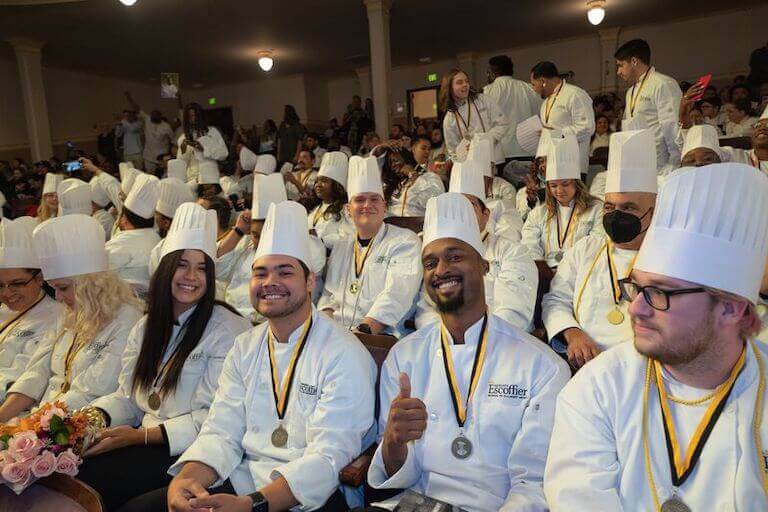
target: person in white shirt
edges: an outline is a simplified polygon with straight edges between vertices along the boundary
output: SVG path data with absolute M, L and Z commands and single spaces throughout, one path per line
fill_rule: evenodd
M 164 120 L 161 112 L 156 109 L 151 111 L 149 115 L 136 103 L 128 91 L 125 95 L 132 109 L 137 112 L 143 123 L 144 134 L 143 161 L 143 167 L 146 172 L 154 173 L 160 165 L 158 158 L 161 155 L 168 153 L 174 140 L 174 133 L 170 125 Z M 176 98 L 176 94 L 168 97 Z
M 309 151 L 313 154 L 313 168 L 318 169 L 322 161 L 323 156 L 326 152 L 326 150 L 319 146 L 318 135 L 314 133 L 310 133 L 305 136 L 303 144 L 303 148 Z
M 751 140 L 752 149 L 748 150 L 734 148 L 727 146 L 722 148 L 725 161 L 737 162 L 752 166 L 768 174 L 768 107 L 761 116 L 761 117 L 755 125 Z
M 463 161 L 467 156 L 470 142 L 474 134 L 487 133 L 493 142 L 493 163 L 502 163 L 504 159 L 501 141 L 508 131 L 508 121 L 495 100 L 481 93 L 477 93 L 472 89 L 468 75 L 463 70 L 453 69 L 442 78 L 439 94 L 440 110 L 446 114 L 443 120 L 443 135 L 448 156 L 453 161 Z
M 37 210 L 37 217 L 39 224 L 53 217 L 56 217 L 58 213 L 58 197 L 57 192 L 58 186 L 65 177 L 59 174 L 55 174 L 49 171 L 45 175 L 41 200 Z
M 168 234 L 158 269 L 154 276 L 146 314 L 132 329 L 123 355 L 117 390 L 93 401 L 89 406 L 101 415 L 105 428 L 99 432 L 96 442 L 88 448 L 77 478 L 98 491 L 108 510 L 117 510 L 133 497 L 166 486 L 170 481 L 167 470 L 195 439 L 211 405 L 226 355 L 233 345 L 235 337 L 251 328 L 251 324 L 224 304 L 215 300 L 216 214 L 194 203 L 187 203 L 179 208 Z M 127 468 L 140 469 L 130 479 L 122 478 Z
M 150 277 L 149 268 L 150 253 L 161 239 L 154 228 L 154 221 L 155 209 L 159 193 L 158 179 L 154 176 L 147 174 L 141 174 L 136 179 L 126 199 L 118 220 L 120 231 L 105 244 L 109 259 L 110 268 L 116 271 L 118 275 L 134 287 L 141 296 L 148 290 Z
M 50 329 L 31 357 L 24 371 L 9 389 L 0 409 L 0 423 L 6 422 L 34 406 L 60 400 L 72 411 L 86 406 L 95 398 L 110 393 L 116 389 L 121 357 L 130 331 L 141 315 L 141 305 L 128 285 L 109 269 L 103 238 L 103 230 L 96 220 L 89 216 L 74 214 L 53 219 L 37 227 L 33 234 L 33 244 L 46 282 L 55 290 L 56 300 L 64 304 L 63 312 L 57 317 L 49 318 Z
M 317 175 L 317 170 L 315 170 L 315 156 L 312 151 L 305 149 L 301 149 L 298 154 L 296 165 L 293 169 L 283 174 L 286 185 L 288 199 L 295 201 L 309 197 L 311 195 Z
M 538 284 L 538 275 L 536 266 L 526 247 L 515 240 L 489 232 L 487 228 L 491 214 L 485 203 L 486 198 L 481 165 L 473 160 L 468 159 L 464 162 L 455 164 L 451 175 L 450 192 L 464 194 L 470 202 L 475 212 L 484 249 L 483 256 L 488 263 L 489 269 L 484 278 L 485 300 L 490 312 L 506 321 L 511 325 L 527 332 L 531 327 Z M 417 329 L 439 320 L 439 312 L 424 288 L 422 288 L 415 318 Z
M 354 228 L 346 208 L 347 200 L 346 188 L 348 169 L 348 158 L 343 152 L 326 152 L 314 185 L 314 192 L 320 203 L 309 212 L 308 217 L 309 228 L 323 243 L 328 250 L 332 250 L 334 246 L 340 239 L 350 236 L 354 236 Z
M 376 369 L 375 363 L 361 343 L 313 307 L 309 299 L 315 276 L 309 269 L 309 241 L 307 230 L 297 230 L 296 226 L 304 223 L 307 213 L 301 205 L 287 201 L 271 206 L 254 261 L 251 294 L 254 306 L 269 321 L 239 336 L 224 363 L 217 392 L 198 437 L 170 469 L 173 479 L 169 487 L 133 500 L 124 511 L 239 510 L 286 511 L 290 509 L 340 511 L 349 509 L 339 490 L 339 472 L 361 452 L 363 435 L 376 425 L 374 416 Z
M 39 345 L 61 312 L 61 305 L 48 296 L 43 288 L 43 276 L 41 275 L 40 264 L 32 244 L 32 232 L 38 223 L 32 217 L 22 217 L 14 220 L 4 219 L 0 226 L 0 318 L 0 400 L 4 400 L 8 389 L 21 376 Z
M 727 103 L 724 107 L 728 120 L 725 126 L 725 138 L 746 137 L 750 137 L 754 131 L 754 127 L 758 120 L 751 115 L 752 110 L 750 101 L 747 99 L 740 99 Z
M 610 139 L 612 135 L 608 118 L 604 115 L 598 115 L 595 121 L 596 125 L 595 132 L 590 143 L 590 157 L 594 156 L 595 150 L 599 148 L 609 147 Z
M 336 243 L 329 258 L 324 290 L 317 306 L 348 329 L 355 329 L 374 334 L 389 334 L 402 335 L 406 330 L 405 326 L 406 316 L 414 303 L 418 292 L 421 275 L 419 260 L 419 238 L 410 230 L 383 223 L 387 210 L 378 164 L 375 157 L 362 158 L 354 156 L 350 160 L 348 181 L 349 211 L 357 233 Z
M 658 72 L 651 65 L 651 48 L 645 40 L 635 39 L 622 45 L 615 53 L 618 76 L 627 83 L 632 85 L 626 93 L 624 118 L 622 122 L 622 130 L 634 130 L 648 128 L 653 130 L 656 140 L 657 168 L 660 174 L 665 174 L 679 166 L 680 157 L 675 139 L 682 91 L 674 79 Z
M 187 163 L 188 171 L 187 180 L 194 180 L 199 175 L 199 164 L 204 161 L 218 161 L 225 160 L 228 155 L 228 150 L 221 134 L 216 127 L 208 125 L 203 108 L 198 103 L 189 103 L 184 110 L 184 133 L 177 141 L 178 149 L 177 158 L 182 159 Z
M 517 125 L 528 118 L 539 114 L 542 101 L 539 96 L 528 83 L 513 78 L 514 67 L 510 58 L 505 55 L 490 57 L 488 62 L 489 66 L 488 74 L 489 82 L 482 90 L 485 95 L 495 100 L 508 122 L 508 130 L 501 139 L 501 149 L 505 159 L 512 159 L 516 157 L 526 157 L 531 155 L 521 148 L 517 140 Z
M 551 510 L 656 510 L 671 511 L 730 510 L 740 512 L 768 509 L 765 460 L 768 440 L 767 407 L 764 394 L 768 348 L 752 339 L 761 325 L 755 308 L 768 252 L 768 202 L 768 177 L 747 165 L 723 163 L 697 168 L 683 168 L 668 175 L 659 194 L 656 211 L 630 277 L 621 283 L 622 293 L 629 303 L 635 343 L 624 343 L 602 354 L 579 371 L 559 395 L 544 481 L 545 494 Z
M 605 350 L 632 339 L 632 331 L 627 311 L 628 305 L 621 297 L 619 281 L 629 275 L 653 215 L 657 188 L 657 174 L 654 133 L 649 129 L 634 131 L 624 131 L 612 135 L 606 184 L 602 223 L 607 235 L 584 237 L 566 252 L 551 283 L 549 292 L 542 298 L 542 319 L 553 348 L 559 352 L 567 354 L 569 363 L 575 368 L 579 368 Z
M 385 144 L 374 150 L 373 154 L 379 157 L 378 148 L 385 149 L 384 163 L 382 171 L 382 178 L 386 185 L 385 196 L 390 195 L 388 209 L 389 215 L 404 217 L 423 217 L 428 199 L 445 192 L 445 188 L 441 179 L 434 173 L 428 172 L 425 165 L 419 165 L 415 160 L 411 151 L 402 146 Z M 422 157 L 426 156 L 425 151 L 426 141 L 418 142 Z
M 558 129 L 563 133 L 575 136 L 579 149 L 579 171 L 586 174 L 589 166 L 589 150 L 590 140 L 595 130 L 595 120 L 592 99 L 583 89 L 568 83 L 561 77 L 555 64 L 546 61 L 537 63 L 532 69 L 530 75 L 530 82 L 534 90 L 544 101 L 541 106 L 540 113 L 541 123 L 545 129 Z
M 105 172 L 101 172 L 92 178 L 89 184 L 91 189 L 92 212 L 91 214 L 101 225 L 105 233 L 105 240 L 109 242 L 115 223 L 115 218 L 110 211 L 112 209 L 118 210 L 122 208 L 122 202 L 119 198 L 120 183 L 116 178 Z
M 431 199 L 426 210 L 422 256 L 424 288 L 440 309 L 440 320 L 398 342 L 390 351 L 381 371 L 380 386 L 379 444 L 368 472 L 368 483 L 376 489 L 407 489 L 406 493 L 377 505 L 390 510 L 414 493 L 472 512 L 490 510 L 543 512 L 548 510 L 542 490 L 542 478 L 553 419 L 556 396 L 571 376 L 566 364 L 536 339 L 515 328 L 487 310 L 483 276 L 489 269 L 474 210 L 465 196 L 452 192 Z
M 123 144 L 123 161 L 130 162 L 137 168 L 144 168 L 143 156 L 144 140 L 143 141 L 144 126 L 143 121 L 137 117 L 137 112 L 134 110 L 124 110 L 123 117 L 116 125 L 115 130 L 115 137 L 122 138 Z
M 430 135 L 431 147 L 428 159 L 429 163 L 434 163 L 440 159 L 445 160 L 446 150 L 443 138 L 442 129 L 437 126 L 432 129 Z

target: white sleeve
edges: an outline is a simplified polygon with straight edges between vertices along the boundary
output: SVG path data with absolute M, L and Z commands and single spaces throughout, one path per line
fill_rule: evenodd
M 242 260 L 242 257 L 247 248 L 249 240 L 248 239 L 249 235 L 245 234 L 238 242 L 232 250 L 217 258 L 216 263 L 216 280 L 222 282 L 229 284 L 238 268 Z
M 542 240 L 545 235 L 542 231 L 542 221 L 541 217 L 544 216 L 544 221 L 546 221 L 546 208 L 542 206 L 533 209 L 529 214 L 523 226 L 521 233 L 521 243 L 527 247 L 532 258 L 536 261 L 545 259 L 544 249 Z
M 551 282 L 549 292 L 543 296 L 541 305 L 542 309 L 542 319 L 551 343 L 558 334 L 569 328 L 581 328 L 575 317 L 574 306 L 575 281 L 579 270 L 574 264 L 576 257 L 583 253 L 578 243 L 573 249 L 565 252 L 554 277 Z
M 51 359 L 53 350 L 58 338 L 58 329 L 54 329 L 47 332 L 37 348 L 31 357 L 25 370 L 12 386 L 8 389 L 8 393 L 20 393 L 34 399 L 37 403 L 43 397 L 51 377 Z
M 0 368 L 0 400 L 4 399 L 7 390 L 25 371 L 30 362 L 32 357 L 42 341 L 50 334 L 41 325 L 36 332 L 26 338 L 17 336 L 10 340 L 8 339 L 3 343 L 4 347 L 3 355 L 6 362 Z
M 526 247 L 515 243 L 503 255 L 500 271 L 495 280 L 494 287 L 494 313 L 503 318 L 516 327 L 527 332 L 532 324 L 538 286 L 538 270 Z
M 460 139 L 455 118 L 450 111 L 445 114 L 443 121 L 443 134 L 446 152 L 451 161 L 456 159 L 456 152 Z
M 182 143 L 186 140 L 185 134 L 181 134 L 177 141 L 177 153 L 176 158 L 184 160 L 187 165 L 189 165 L 193 156 L 193 149 L 187 145 L 186 151 L 182 151 L 181 147 Z
M 589 141 L 595 130 L 595 117 L 591 99 L 584 91 L 578 90 L 571 97 L 570 105 L 572 120 L 572 125 L 563 128 L 561 131 L 574 134 L 579 142 L 585 141 Z
M 203 155 L 205 158 L 219 161 L 227 159 L 228 153 L 228 149 L 220 132 L 214 127 L 209 127 L 208 133 L 204 136 L 200 137 L 198 140 L 203 147 Z
M 487 133 L 490 134 L 495 142 L 500 142 L 502 138 L 506 135 L 510 127 L 509 121 L 506 115 L 500 108 L 496 100 L 490 97 L 483 95 L 481 100 L 485 103 L 489 119 L 491 125 L 488 129 Z

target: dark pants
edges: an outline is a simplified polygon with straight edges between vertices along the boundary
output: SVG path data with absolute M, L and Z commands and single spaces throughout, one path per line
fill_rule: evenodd
M 104 502 L 106 511 L 111 512 L 117 510 L 131 498 L 168 485 L 172 477 L 166 472 L 178 457 L 169 455 L 167 446 L 133 446 L 119 449 L 84 460 L 77 477 L 100 493 Z

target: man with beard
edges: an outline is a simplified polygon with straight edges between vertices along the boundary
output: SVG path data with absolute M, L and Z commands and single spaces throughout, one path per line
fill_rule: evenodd
M 270 206 L 255 256 L 250 290 L 253 307 L 269 321 L 238 337 L 223 366 L 217 392 L 199 436 L 169 471 L 175 477 L 169 487 L 150 494 L 140 510 L 158 510 L 284 511 L 297 506 L 307 510 L 347 510 L 346 502 L 338 490 L 340 470 L 362 451 L 362 438 L 374 424 L 376 366 L 367 351 L 357 339 L 313 307 L 309 298 L 316 278 L 308 268 L 310 249 L 308 231 L 296 226 L 306 226 L 306 210 L 297 203 L 286 201 Z
M 768 174 L 768 108 L 765 109 L 755 126 L 751 137 L 752 145 L 752 149 L 748 150 L 732 148 L 727 146 L 722 148 L 726 161 L 742 163 L 752 166 Z
M 765 484 L 768 429 L 766 423 L 765 370 L 768 348 L 752 339 L 761 326 L 755 309 L 768 250 L 768 176 L 744 164 L 727 163 L 677 170 L 668 176 L 660 192 L 655 214 L 630 277 L 622 282 L 622 294 L 629 304 L 635 343 L 624 343 L 603 354 L 579 371 L 559 396 L 545 477 L 545 494 L 552 510 L 660 510 L 665 512 L 717 510 L 748 511 L 768 509 Z
M 368 482 L 375 488 L 405 489 L 466 510 L 548 511 L 543 495 L 542 477 L 557 395 L 570 376 L 567 366 L 546 346 L 489 312 L 485 302 L 484 275 L 490 271 L 472 203 L 462 194 L 447 193 L 429 200 L 426 213 L 422 254 L 423 285 L 440 312 L 440 321 L 419 330 L 394 345 L 383 366 L 380 383 L 380 443 L 368 473 Z M 399 502 L 399 497 L 379 505 L 391 509 Z
M 553 348 L 566 354 L 571 365 L 578 369 L 607 348 L 632 339 L 632 330 L 627 312 L 628 304 L 622 300 L 618 282 L 629 274 L 652 219 L 657 189 L 657 179 L 653 132 L 648 130 L 615 133 L 611 138 L 602 223 L 607 234 L 590 235 L 578 241 L 570 250 L 566 251 L 550 286 L 550 291 L 542 299 L 542 318 Z

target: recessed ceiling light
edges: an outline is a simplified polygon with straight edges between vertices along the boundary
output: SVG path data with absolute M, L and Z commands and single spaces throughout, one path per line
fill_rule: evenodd
M 605 0 L 589 0 L 587 3 L 587 17 L 590 23 L 594 25 L 599 25 L 603 20 L 605 16 Z
M 137 1 L 138 0 L 119 0 L 122 4 L 129 7 L 134 5 Z

